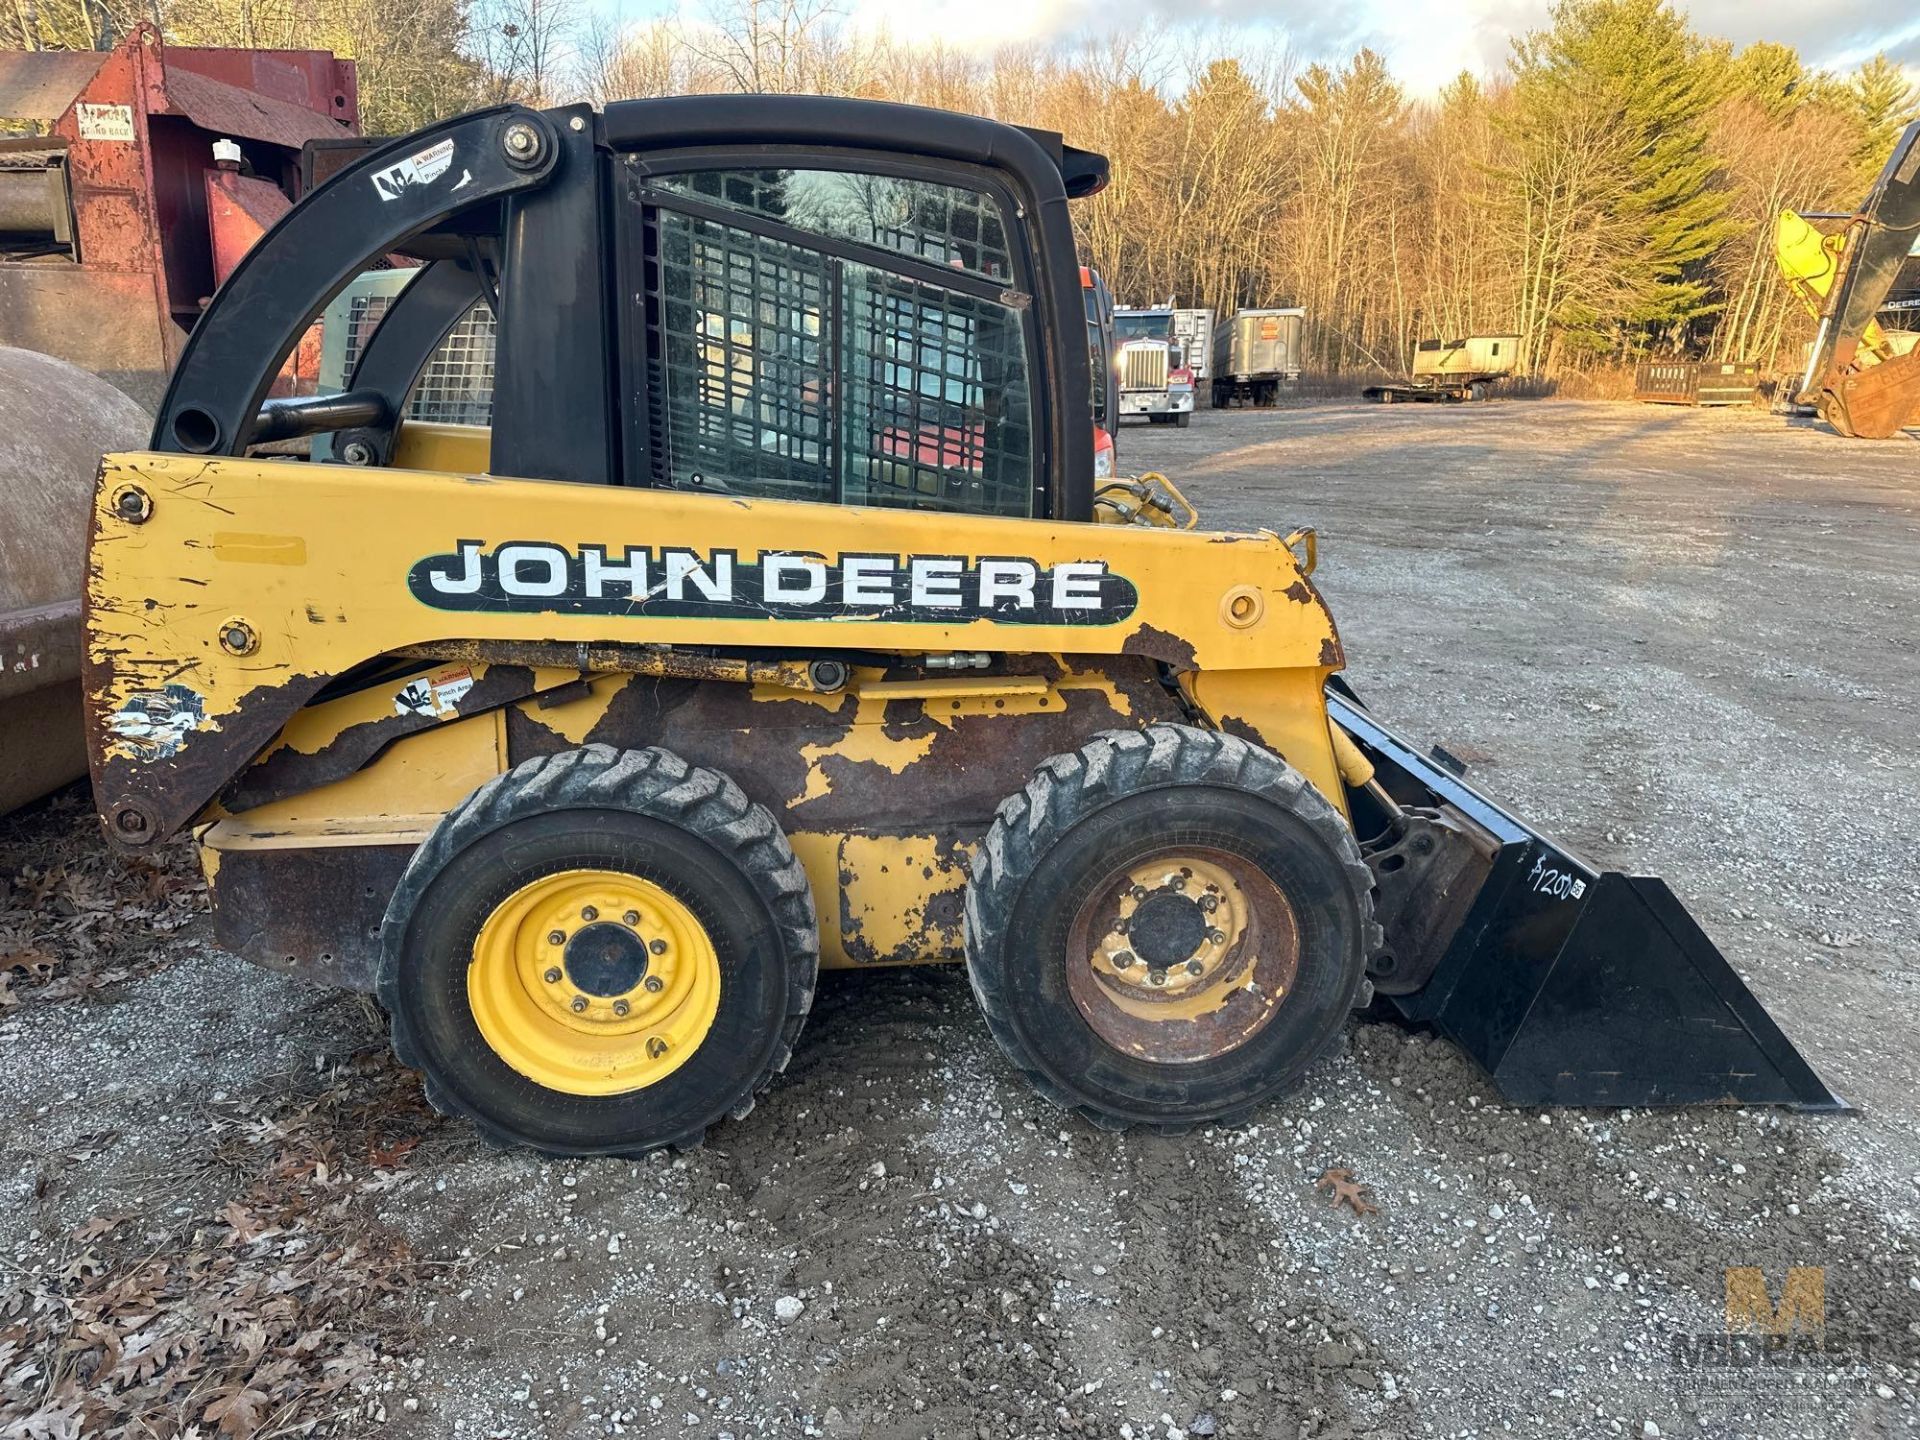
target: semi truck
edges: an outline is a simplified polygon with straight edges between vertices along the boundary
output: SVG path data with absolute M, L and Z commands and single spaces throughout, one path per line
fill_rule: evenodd
M 1120 393 L 1119 416 L 1142 415 L 1155 424 L 1171 423 L 1183 428 L 1190 424 L 1196 386 L 1186 350 L 1174 332 L 1175 311 L 1170 307 L 1120 307 L 1114 314 L 1115 364 Z
M 1299 379 L 1305 311 L 1299 308 L 1273 309 L 1242 309 L 1214 332 L 1210 390 L 1212 405 L 1217 408 L 1242 403 L 1260 407 L 1276 404 L 1281 387 Z

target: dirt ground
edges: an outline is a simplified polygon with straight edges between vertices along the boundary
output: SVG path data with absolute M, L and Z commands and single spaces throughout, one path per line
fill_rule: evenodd
M 402 1436 L 969 1437 L 1872 1436 L 1920 1433 L 1920 748 L 1920 443 L 1855 443 L 1762 416 L 1524 402 L 1200 413 L 1189 430 L 1127 428 L 1120 464 L 1173 473 L 1215 525 L 1318 526 L 1321 585 L 1340 619 L 1354 678 L 1377 713 L 1470 759 L 1482 786 L 1600 862 L 1661 872 L 1855 1113 L 1513 1111 L 1444 1043 L 1365 1023 L 1252 1128 L 1172 1139 L 1102 1135 L 1038 1103 L 996 1053 L 954 972 L 828 976 L 790 1072 L 746 1121 L 721 1127 L 702 1151 L 640 1163 L 548 1163 L 488 1150 L 423 1109 L 367 1002 L 254 970 L 215 951 L 189 863 L 134 867 L 106 857 L 75 792 L 0 826 L 0 1018 L 0 1435 L 386 1433 Z M 1678 1365 L 1674 1345 L 1724 1330 L 1725 1269 L 1759 1266 L 1777 1298 L 1791 1266 L 1822 1268 L 1830 1350 L 1735 1369 Z M 1371 1187 L 1377 1214 L 1335 1209 L 1313 1181 L 1336 1165 Z

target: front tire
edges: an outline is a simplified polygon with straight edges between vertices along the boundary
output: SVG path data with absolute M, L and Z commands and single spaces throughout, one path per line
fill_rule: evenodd
M 525 762 L 482 787 L 441 821 L 410 862 L 386 912 L 379 988 L 399 1060 L 423 1073 L 428 1099 L 443 1113 L 466 1116 L 492 1141 L 560 1155 L 637 1155 L 667 1145 L 689 1147 L 723 1116 L 743 1117 L 789 1059 L 811 1001 L 819 964 L 816 922 L 806 877 L 775 820 L 725 776 L 660 749 L 625 751 L 591 745 Z
M 1207 1122 L 1235 1122 L 1295 1081 L 1329 1044 L 1361 996 L 1371 937 L 1371 878 L 1349 827 L 1332 805 L 1279 757 L 1240 738 L 1180 725 L 1159 724 L 1140 732 L 1109 732 L 1043 764 L 1023 791 L 1004 802 L 974 861 L 966 908 L 967 970 L 988 1027 L 1004 1053 L 1045 1097 L 1108 1130 L 1142 1124 L 1173 1134 Z

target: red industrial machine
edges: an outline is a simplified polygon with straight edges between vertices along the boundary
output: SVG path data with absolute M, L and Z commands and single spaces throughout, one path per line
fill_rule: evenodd
M 0 344 L 41 351 L 98 373 L 149 407 L 157 400 L 188 331 L 228 270 L 298 194 L 300 149 L 307 141 L 357 134 L 358 100 L 354 65 L 323 51 L 207 49 L 165 45 L 153 27 L 142 24 L 110 52 L 0 52 L 0 120 L 32 122 L 46 133 L 0 138 Z
M 247 250 L 299 195 L 302 145 L 358 134 L 355 66 L 326 52 L 192 48 L 167 45 L 144 24 L 109 52 L 0 52 L 0 814 L 84 773 L 79 682 L 79 601 L 88 496 L 101 451 L 142 444 L 148 420 L 199 312 Z M 297 351 L 278 389 L 310 389 L 319 347 Z

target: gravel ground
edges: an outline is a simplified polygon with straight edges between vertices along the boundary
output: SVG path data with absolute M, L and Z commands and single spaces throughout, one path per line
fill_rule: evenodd
M 1321 585 L 1341 620 L 1354 680 L 1376 711 L 1472 760 L 1477 782 L 1600 862 L 1662 872 L 1856 1114 L 1513 1111 L 1446 1044 L 1365 1023 L 1250 1129 L 1167 1139 L 1100 1134 L 1039 1104 L 1000 1061 L 956 973 L 829 976 L 788 1075 L 751 1115 L 690 1155 L 554 1165 L 488 1150 L 421 1111 L 366 1002 L 251 969 L 214 951 L 184 867 L 140 873 L 102 855 L 74 793 L 0 825 L 0 872 L 37 910 L 0 948 L 22 956 L 0 1008 L 0 1437 L 105 1432 L 140 1410 L 144 1433 L 384 1430 L 397 1435 L 948 1436 L 1876 1436 L 1920 1433 L 1920 978 L 1916 623 L 1920 621 L 1920 445 L 1855 443 L 1760 416 L 1547 403 L 1202 413 L 1188 430 L 1126 429 L 1121 467 L 1173 473 L 1214 524 L 1319 527 Z M 1777 1294 L 1789 1266 L 1823 1267 L 1828 1327 L 1857 1345 L 1740 1370 L 1676 1365 L 1675 1340 L 1724 1330 L 1724 1269 L 1759 1266 Z M 121 1381 L 90 1374 L 82 1314 L 149 1336 L 164 1300 L 189 1338 Z M 1371 1188 L 1376 1214 L 1336 1207 L 1314 1181 L 1336 1166 Z M 158 1267 L 177 1278 L 156 1302 L 127 1281 Z M 217 1281 L 232 1300 L 188 1314 Z

